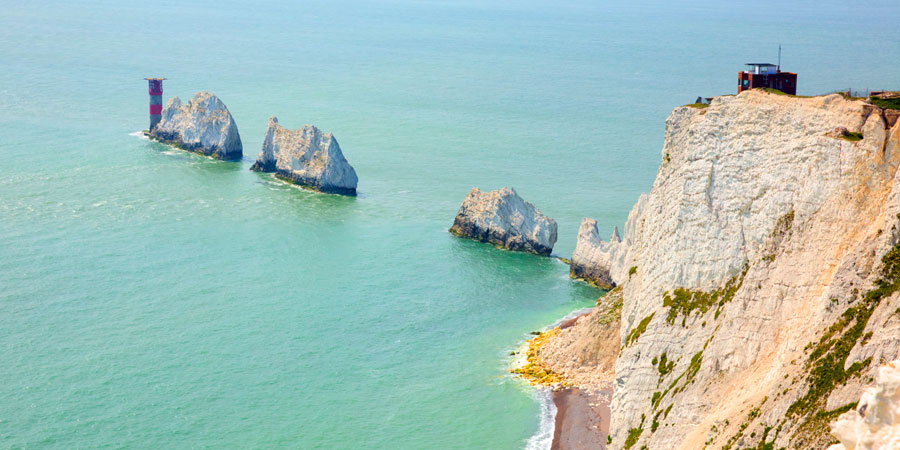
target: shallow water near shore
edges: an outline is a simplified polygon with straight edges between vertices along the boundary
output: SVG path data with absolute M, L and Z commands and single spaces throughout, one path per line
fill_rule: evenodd
M 510 186 L 560 224 L 555 254 L 570 257 L 581 217 L 597 217 L 604 236 L 623 223 L 638 194 L 649 189 L 659 161 L 665 119 L 672 108 L 702 95 L 733 93 L 735 73 L 746 60 L 769 59 L 784 42 L 786 68 L 800 73 L 801 95 L 843 88 L 885 88 L 896 79 L 900 48 L 891 38 L 868 39 L 869 28 L 891 30 L 899 8 L 891 3 L 854 8 L 838 20 L 833 13 L 847 8 L 827 2 L 770 5 L 782 12 L 732 11 L 730 5 L 701 2 L 687 8 L 656 1 L 618 5 L 602 2 L 309 2 L 297 7 L 229 1 L 134 4 L 110 1 L 5 5 L 0 37 L 0 157 L 0 448 L 272 448 L 521 448 L 540 439 L 547 415 L 532 388 L 508 375 L 510 355 L 531 332 L 592 303 L 602 292 L 568 278 L 568 267 L 555 259 L 512 253 L 451 236 L 447 231 L 468 189 Z M 244 161 L 222 163 L 131 135 L 147 127 L 147 76 L 166 76 L 164 98 L 208 89 L 220 97 L 235 116 L 244 144 Z M 291 129 L 310 122 L 335 135 L 360 177 L 358 198 L 305 192 L 248 169 L 257 155 L 270 114 Z M 832 56 L 879 55 L 864 66 Z M 740 39 L 757 32 L 766 39 Z

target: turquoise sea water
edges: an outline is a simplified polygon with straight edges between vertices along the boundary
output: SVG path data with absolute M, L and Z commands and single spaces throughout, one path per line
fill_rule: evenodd
M 306 2 L 295 4 L 255 2 L 45 2 L 0 4 L 0 402 L 0 448 L 521 448 L 539 429 L 539 403 L 532 389 L 506 375 L 510 353 L 532 332 L 575 309 L 590 305 L 600 292 L 568 278 L 566 265 L 552 259 L 511 253 L 452 237 L 446 231 L 468 189 L 511 186 L 560 224 L 557 255 L 570 256 L 581 216 L 597 217 L 605 234 L 621 224 L 639 193 L 649 189 L 658 164 L 665 119 L 671 108 L 703 95 L 733 93 L 742 62 L 775 59 L 779 42 L 784 45 L 783 68 L 798 72 L 801 95 L 847 88 L 900 88 L 900 43 L 895 32 L 898 4 L 886 1 L 847 6 L 834 2 L 630 2 Z M 147 126 L 147 76 L 166 76 L 165 98 L 210 89 L 229 106 L 244 142 L 245 161 L 230 164 L 187 154 L 131 135 Z M 357 199 L 309 193 L 247 170 L 260 147 L 269 114 L 291 129 L 310 122 L 334 134 L 361 178 Z

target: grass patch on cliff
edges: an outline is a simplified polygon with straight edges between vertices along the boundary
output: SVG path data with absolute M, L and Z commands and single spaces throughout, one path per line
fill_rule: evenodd
M 737 433 L 731 436 L 724 446 L 723 445 L 722 450 L 730 450 L 733 446 L 743 435 L 744 431 L 750 424 L 746 422 L 740 425 Z
M 738 428 L 737 432 L 730 437 L 722 448 L 724 450 L 730 450 L 744 435 L 745 430 L 749 427 L 753 420 L 759 417 L 761 413 L 761 408 L 767 401 L 769 397 L 764 397 L 760 404 L 750 409 L 748 413 L 747 418 Z M 740 448 L 753 448 L 760 450 L 772 450 L 776 439 L 781 430 L 781 424 L 776 428 L 774 436 L 770 442 L 766 442 L 769 434 L 774 427 L 763 424 L 763 431 L 761 434 L 760 440 L 755 447 L 751 447 L 751 445 L 743 441 Z M 752 439 L 757 435 L 755 431 L 750 434 L 749 438 Z M 714 435 L 705 445 L 709 445 L 715 437 Z M 727 419 L 725 425 L 728 425 Z
M 658 420 L 659 416 L 664 412 L 660 410 L 661 411 L 657 411 L 653 418 L 651 425 L 651 432 L 654 433 L 658 428 L 660 424 Z
M 641 320 L 637 326 L 632 329 L 626 337 L 625 341 L 624 346 L 627 347 L 634 342 L 646 331 L 647 327 L 655 314 L 655 312 L 649 315 Z
M 598 298 L 596 305 L 601 308 L 601 312 L 598 315 L 598 323 L 602 325 L 606 325 L 617 322 L 621 319 L 621 312 L 623 305 L 623 297 L 621 288 L 617 287 L 602 297 Z
M 849 132 L 845 135 L 841 136 L 838 137 L 841 139 L 852 142 L 856 142 L 862 140 L 864 135 L 860 132 Z
M 658 372 L 661 379 L 667 375 L 674 368 L 675 362 L 674 360 L 668 360 L 666 351 L 660 355 L 657 367 Z
M 661 392 L 657 391 L 655 392 L 654 392 L 651 398 L 651 407 L 656 408 L 658 404 L 661 399 Z
M 629 429 L 623 448 L 626 449 L 631 449 L 638 441 L 643 431 L 643 426 L 646 419 L 645 415 L 642 414 L 641 418 L 641 422 L 639 427 Z
M 721 308 L 733 299 L 737 291 L 741 287 L 746 273 L 746 268 L 741 274 L 731 278 L 724 287 L 710 292 L 680 288 L 676 288 L 670 296 L 668 291 L 663 294 L 663 306 L 669 308 L 666 319 L 667 323 L 671 325 L 679 315 L 683 315 L 682 326 L 686 326 L 686 319 L 695 311 L 702 315 L 709 311 L 712 307 L 716 305 L 716 314 L 714 318 L 718 318 Z
M 775 251 L 779 246 L 784 238 L 791 232 L 795 219 L 795 212 L 792 210 L 778 218 L 771 233 L 771 242 L 769 242 L 768 247 L 771 253 L 761 257 L 761 261 L 768 263 L 774 262 L 777 256 Z
M 851 351 L 864 336 L 864 331 L 875 309 L 881 301 L 900 290 L 900 244 L 897 244 L 883 256 L 880 278 L 875 282 L 875 287 L 863 295 L 857 304 L 850 307 L 828 328 L 824 331 L 820 339 L 812 348 L 806 367 L 808 371 L 807 382 L 807 392 L 790 406 L 786 412 L 789 417 L 806 418 L 794 434 L 795 440 L 804 441 L 820 439 L 821 433 L 827 433 L 827 427 L 815 427 L 815 422 L 820 421 L 822 414 L 829 414 L 824 409 L 828 397 L 835 388 L 845 383 L 852 377 L 861 373 L 871 362 L 871 358 L 855 362 L 845 369 L 846 362 Z
M 781 429 L 780 425 L 775 429 L 775 433 L 771 441 L 767 442 L 769 433 L 773 430 L 772 426 L 765 426 L 759 442 L 755 450 L 774 450 L 774 446 Z
M 884 109 L 889 109 L 900 110 L 900 97 L 894 98 L 884 99 L 880 97 L 876 96 L 872 96 L 869 100 L 871 103 Z
M 624 449 L 630 449 L 636 444 L 640 437 L 643 431 L 643 428 L 632 428 L 628 430 L 628 435 L 624 444 Z
M 709 107 L 710 105 L 706 103 L 694 103 L 690 104 L 683 105 L 684 107 L 688 107 L 698 109 L 704 109 Z
M 799 426 L 795 436 L 800 436 L 800 442 L 795 441 L 795 443 L 804 444 L 812 444 L 823 448 L 827 445 L 838 443 L 839 441 L 830 435 L 830 423 L 843 413 L 855 408 L 858 404 L 855 402 L 837 408 L 832 410 L 816 412 Z
M 791 210 L 777 220 L 774 228 L 772 234 L 773 237 L 782 236 L 786 234 L 791 231 L 795 218 L 795 212 Z
M 674 395 L 684 390 L 687 386 L 693 382 L 702 365 L 703 352 L 712 338 L 712 336 L 705 344 L 703 349 L 693 356 L 689 365 L 682 373 L 671 382 L 667 389 L 660 394 L 655 392 L 651 399 L 651 405 L 654 410 L 659 407 L 662 401 L 670 392 Z M 680 386 L 677 384 L 684 378 L 684 383 Z M 668 410 L 673 405 L 669 405 L 666 411 L 666 417 L 668 414 Z
M 835 323 L 826 330 L 819 343 L 814 347 L 807 363 L 809 373 L 807 380 L 809 386 L 807 392 L 790 406 L 787 412 L 789 416 L 805 416 L 818 410 L 823 406 L 828 396 L 837 386 L 842 384 L 869 365 L 870 359 L 855 362 L 845 369 L 846 359 L 861 337 L 870 317 L 881 298 L 872 298 L 867 295 L 860 303 L 847 309 Z

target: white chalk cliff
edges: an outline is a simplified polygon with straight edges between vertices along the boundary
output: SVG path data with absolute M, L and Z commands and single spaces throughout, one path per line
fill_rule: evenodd
M 324 133 L 314 126 L 306 125 L 297 130 L 290 130 L 281 126 L 273 115 L 269 120 L 267 129 L 260 154 L 251 169 L 263 172 L 271 172 L 294 183 L 328 193 L 355 195 L 358 181 L 357 175 L 353 167 L 346 160 L 336 139 L 330 133 Z
M 188 150 L 225 160 L 234 160 L 242 158 L 242 143 L 236 124 L 224 103 L 214 95 L 208 92 L 199 92 L 185 105 L 177 96 L 170 99 L 161 114 L 161 122 L 151 131 L 150 135 Z
M 641 197 L 629 215 L 622 238 L 601 241 L 594 221 L 583 221 L 572 262 L 573 273 L 622 288 L 623 300 L 611 424 L 612 448 L 689 449 L 751 448 L 770 443 L 776 448 L 823 448 L 833 442 L 826 423 L 855 400 L 878 366 L 900 356 L 900 246 L 900 180 L 897 169 L 900 158 L 900 124 L 889 125 L 883 110 L 861 101 L 835 95 L 801 98 L 755 90 L 714 99 L 707 108 L 679 107 L 668 118 L 658 174 L 649 194 Z M 833 132 L 843 126 L 850 134 Z
M 557 238 L 557 223 L 552 219 L 545 216 L 530 203 L 521 198 L 513 188 L 505 187 L 501 189 L 485 192 L 474 187 L 465 198 L 450 230 L 453 234 L 493 244 L 510 250 L 530 252 L 541 255 L 549 255 Z
M 828 450 L 887 450 L 900 448 L 900 359 L 879 368 L 876 378 L 876 385 L 865 390 L 855 407 L 842 415 L 831 425 L 832 433 L 842 442 L 828 448 Z

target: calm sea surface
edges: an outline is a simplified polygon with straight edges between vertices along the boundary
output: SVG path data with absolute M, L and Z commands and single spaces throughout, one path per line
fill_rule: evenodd
M 605 235 L 622 223 L 639 193 L 649 190 L 659 161 L 665 119 L 672 107 L 709 95 L 733 93 L 741 63 L 775 61 L 779 42 L 784 45 L 783 67 L 798 72 L 801 95 L 844 89 L 900 88 L 899 2 L 885 1 L 846 6 L 833 2 L 552 2 L 514 1 L 254 2 L 222 0 L 205 2 L 11 2 L 0 3 L 0 448 L 521 448 L 538 431 L 540 403 L 533 389 L 506 375 L 511 352 L 532 332 L 573 310 L 590 305 L 601 292 L 569 279 L 566 266 L 554 259 L 511 253 L 452 237 L 446 232 L 468 189 L 510 186 L 560 224 L 556 255 L 570 256 L 581 217 L 597 217 Z M 245 157 L 241 162 L 220 162 L 176 151 L 130 134 L 147 127 L 147 76 L 166 76 L 165 98 L 210 89 L 229 106 L 243 138 Z M 358 198 L 322 195 L 292 188 L 247 169 L 259 150 L 269 115 L 291 129 L 310 122 L 335 135 L 360 177 Z

